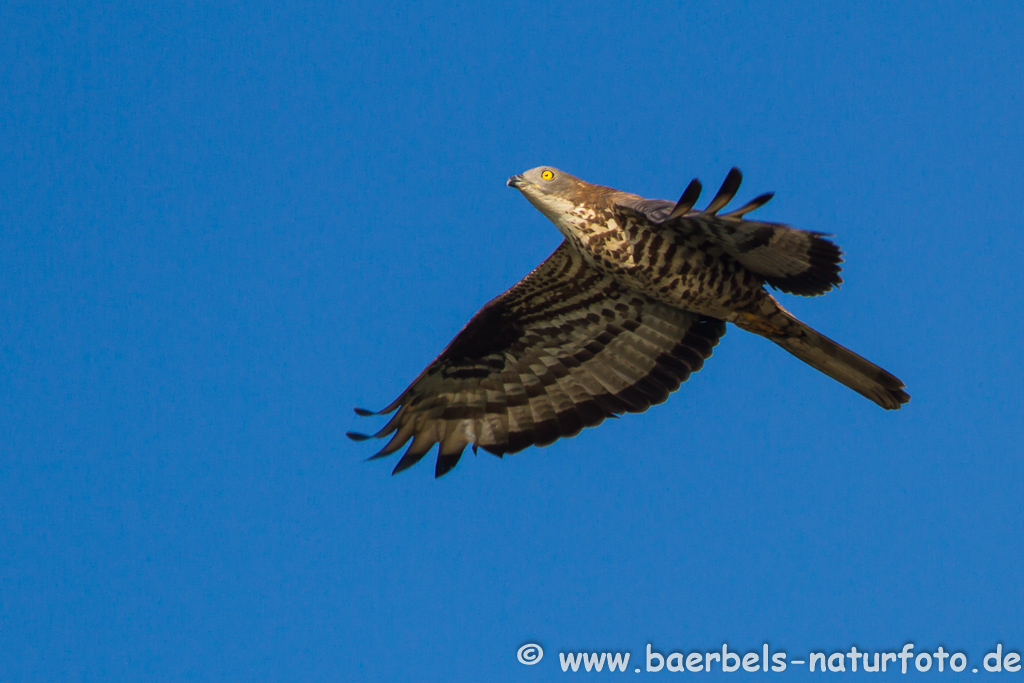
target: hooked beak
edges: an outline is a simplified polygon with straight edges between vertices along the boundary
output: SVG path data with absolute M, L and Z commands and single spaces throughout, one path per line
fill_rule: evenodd
M 529 184 L 524 178 L 522 174 L 517 174 L 510 177 L 507 181 L 506 185 L 517 189 L 521 189 L 524 185 Z

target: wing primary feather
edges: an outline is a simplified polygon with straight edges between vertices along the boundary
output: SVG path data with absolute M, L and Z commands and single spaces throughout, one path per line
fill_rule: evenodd
M 459 452 L 453 455 L 439 455 L 435 465 L 435 479 L 440 477 L 446 474 L 456 466 L 462 456 L 463 452 L 461 449 Z
M 737 167 L 733 167 L 727 175 L 722 185 L 717 193 L 703 213 L 715 215 L 720 209 L 725 207 L 733 198 L 738 190 L 742 181 L 742 174 Z
M 759 208 L 770 201 L 774 196 L 775 192 L 766 192 L 756 197 L 741 207 L 737 209 L 722 215 L 723 218 L 742 218 L 747 214 Z
M 407 409 L 404 407 L 397 413 L 378 431 L 370 436 L 370 438 L 381 438 L 396 430 L 399 426 Z
M 355 432 L 346 432 L 347 437 L 354 441 L 364 441 L 371 438 L 371 436 L 366 434 Z
M 392 476 L 393 476 L 407 469 L 421 460 L 426 455 L 427 451 L 419 452 L 414 452 L 411 446 L 409 449 L 402 457 L 396 465 L 392 472 Z
M 392 412 L 402 405 L 406 397 L 407 392 L 403 392 L 397 399 L 386 407 L 378 411 L 374 411 L 359 407 L 355 407 L 354 411 L 357 415 L 366 417 L 371 416 L 384 415 Z
M 681 216 L 690 211 L 699 198 L 702 191 L 702 186 L 699 180 L 694 178 L 684 191 L 676 205 L 666 220 L 673 220 Z
M 410 421 L 400 427 L 388 443 L 379 451 L 368 459 L 376 459 L 384 457 L 399 450 L 409 439 L 414 437 L 418 428 L 416 423 Z

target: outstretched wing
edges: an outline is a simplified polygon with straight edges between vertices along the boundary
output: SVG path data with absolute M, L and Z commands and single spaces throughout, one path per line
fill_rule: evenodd
M 693 372 L 699 370 L 726 329 L 724 322 L 671 308 L 627 289 L 586 264 L 574 249 L 564 241 L 554 253 L 519 283 L 484 306 L 441 353 L 394 402 L 378 414 L 397 412 L 374 437 L 394 436 L 373 458 L 387 456 L 413 441 L 394 469 L 394 474 L 418 462 L 436 444 L 440 444 L 435 476 L 443 475 L 456 465 L 467 444 L 499 455 L 517 452 L 531 445 L 544 446 L 623 412 L 641 412 L 663 401 Z M 369 436 L 349 432 L 350 437 L 359 441 Z
M 770 201 L 774 193 L 762 194 L 738 209 L 722 215 L 717 213 L 734 198 L 743 177 L 737 168 L 732 168 L 721 188 L 707 208 L 702 211 L 691 210 L 701 193 L 701 184 L 695 178 L 686 189 L 678 202 L 645 199 L 631 195 L 616 202 L 615 208 L 627 216 L 638 217 L 679 233 L 701 235 L 715 243 L 751 271 L 763 277 L 768 284 L 784 292 L 802 295 L 818 295 L 828 291 L 842 282 L 839 272 L 842 254 L 838 246 L 824 238 L 825 233 L 801 230 L 777 223 L 746 220 L 743 216 Z

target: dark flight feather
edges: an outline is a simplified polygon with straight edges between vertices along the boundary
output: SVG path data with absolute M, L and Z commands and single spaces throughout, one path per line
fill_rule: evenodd
M 715 197 L 705 211 L 687 212 L 677 216 L 681 201 L 675 205 L 665 200 L 646 199 L 630 195 L 616 202 L 615 208 L 626 215 L 644 219 L 665 230 L 685 235 L 701 235 L 718 244 L 731 256 L 753 272 L 761 276 L 768 285 L 787 293 L 809 296 L 825 293 L 841 283 L 842 252 L 821 233 L 802 230 L 778 223 L 746 220 L 743 216 L 768 202 L 774 195 L 770 193 L 762 194 L 735 211 L 720 215 L 715 215 L 735 196 L 743 177 L 738 169 L 732 168 Z
M 442 352 L 388 408 L 399 410 L 375 437 L 393 436 L 373 458 L 388 456 L 413 440 L 393 471 L 398 473 L 417 463 L 436 444 L 440 444 L 435 477 L 451 471 L 469 444 L 500 456 L 534 445 L 543 446 L 625 412 L 640 412 L 662 401 L 704 363 L 725 330 L 722 322 L 669 307 L 628 290 L 586 264 L 574 249 L 564 242 L 544 263 L 511 289 L 484 306 Z M 361 440 L 367 436 L 350 432 L 352 439 Z

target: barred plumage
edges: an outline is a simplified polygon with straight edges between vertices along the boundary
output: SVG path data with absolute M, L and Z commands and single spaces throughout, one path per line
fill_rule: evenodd
M 534 445 L 543 446 L 624 412 L 641 412 L 662 401 L 709 358 L 728 322 L 765 337 L 883 407 L 894 410 L 909 399 L 898 379 L 798 321 L 764 290 L 764 284 L 795 294 L 818 295 L 840 284 L 841 251 L 821 233 L 798 230 L 781 224 L 746 220 L 744 216 L 768 201 L 772 194 L 763 194 L 733 212 L 718 215 L 738 191 L 742 176 L 734 168 L 704 212 L 691 209 L 700 195 L 700 182 L 693 180 L 677 203 L 650 199 L 585 182 L 551 167 L 540 167 L 509 179 L 567 238 L 553 254 L 518 284 L 483 307 L 443 351 L 382 414 L 398 411 L 374 437 L 392 437 L 372 459 L 390 455 L 412 441 L 394 469 L 395 474 L 418 462 L 435 445 L 439 445 L 435 476 L 443 475 L 456 465 L 466 446 L 481 447 L 499 456 Z M 356 441 L 370 436 L 348 433 Z

